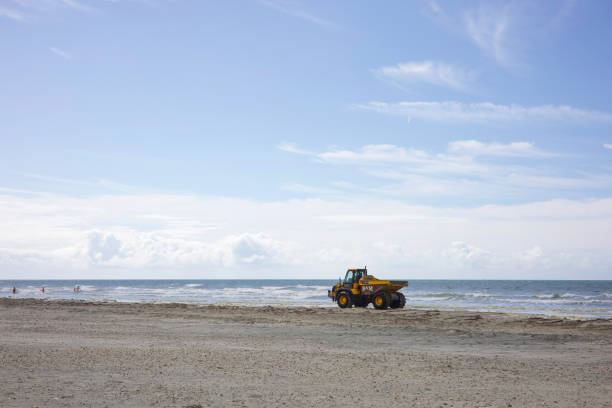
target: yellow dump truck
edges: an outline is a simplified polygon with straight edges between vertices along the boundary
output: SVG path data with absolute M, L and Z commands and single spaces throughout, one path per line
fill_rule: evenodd
M 399 308 L 404 308 L 406 300 L 404 294 L 398 291 L 403 287 L 408 286 L 408 281 L 386 280 L 380 280 L 371 275 L 368 275 L 366 267 L 363 269 L 348 269 L 344 281 L 341 280 L 328 291 L 328 296 L 342 308 L 349 308 L 353 306 L 360 307 L 367 307 L 368 303 L 372 303 L 376 309 Z

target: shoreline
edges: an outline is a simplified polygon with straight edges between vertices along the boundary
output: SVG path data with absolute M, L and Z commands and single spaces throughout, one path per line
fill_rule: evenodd
M 196 300 L 191 301 L 161 300 L 142 300 L 138 301 L 114 299 L 99 299 L 99 300 L 88 298 L 84 299 L 72 298 L 16 297 L 10 296 L 0 296 L 0 302 L 4 300 L 15 301 L 31 301 L 68 303 L 72 302 L 102 304 L 164 305 L 173 304 L 183 304 L 197 306 L 211 306 L 257 308 L 267 307 L 282 308 L 302 308 L 325 309 L 333 309 L 338 308 L 336 304 L 330 301 L 329 304 L 317 303 L 312 304 L 293 302 L 269 302 L 261 303 L 247 300 L 241 301 L 220 300 L 207 302 Z M 523 312 L 515 311 L 506 311 L 509 307 L 499 306 L 490 306 L 486 309 L 500 309 L 498 310 L 474 310 L 474 308 L 458 306 L 412 305 L 407 304 L 405 308 L 400 310 L 409 311 L 420 311 L 453 312 L 484 314 L 499 314 L 520 317 L 533 317 L 551 319 L 577 320 L 582 321 L 595 320 L 612 321 L 612 317 L 599 317 L 575 314 L 556 314 L 533 311 L 527 311 Z M 365 310 L 372 310 L 371 305 Z
M 390 310 L 258 306 L 200 305 L 177 303 L 158 304 L 0 298 L 0 378 L 4 379 L 0 397 L 1 407 L 187 407 L 191 406 L 306 407 L 337 404 L 356 406 L 472 407 L 477 406 L 609 407 L 612 393 L 612 319 L 576 320 L 486 312 L 434 311 L 395 308 Z
M 336 307 L 326 295 L 334 281 L 294 279 L 290 280 L 245 280 L 241 279 L 203 280 L 127 280 L 123 283 L 119 281 L 104 279 L 101 280 L 58 281 L 0 281 L 0 296 L 13 297 L 9 291 L 17 285 L 18 292 L 14 298 L 57 299 L 83 299 L 92 301 L 113 300 L 120 302 L 218 304 L 223 305 L 297 307 Z M 428 310 L 492 312 L 578 319 L 612 318 L 612 281 L 556 281 L 494 280 L 411 280 L 410 286 L 402 290 L 407 299 L 406 308 Z M 74 293 L 77 286 L 81 288 L 81 293 Z

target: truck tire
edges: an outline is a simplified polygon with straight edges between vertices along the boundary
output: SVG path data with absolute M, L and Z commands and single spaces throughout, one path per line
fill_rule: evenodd
M 404 294 L 400 292 L 397 292 L 399 297 L 399 301 L 398 308 L 404 308 L 406 303 L 406 298 Z
M 337 296 L 337 303 L 340 308 L 348 308 L 352 307 L 353 303 L 351 296 L 351 295 L 346 292 L 340 292 Z
M 389 308 L 390 299 L 389 294 L 385 292 L 381 292 L 376 294 L 375 294 L 372 299 L 372 304 L 373 302 L 375 308 L 380 310 Z
M 390 307 L 394 309 L 397 308 L 402 308 L 405 306 L 406 300 L 404 294 L 400 292 L 396 292 L 395 295 L 397 298 L 392 301 Z

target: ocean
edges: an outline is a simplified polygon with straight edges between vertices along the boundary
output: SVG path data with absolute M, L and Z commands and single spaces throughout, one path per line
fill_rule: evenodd
M 101 301 L 134 302 L 170 302 L 208 304 L 234 304 L 252 306 L 267 305 L 337 307 L 327 296 L 327 290 L 338 281 L 330 280 L 0 280 L 0 297 L 52 299 L 75 299 Z M 410 285 L 402 290 L 407 300 L 406 308 L 449 310 L 489 311 L 567 317 L 592 318 L 612 318 L 612 281 L 462 280 L 411 280 Z M 80 285 L 80 292 L 75 293 L 74 288 Z M 12 294 L 13 286 L 17 287 L 17 294 Z

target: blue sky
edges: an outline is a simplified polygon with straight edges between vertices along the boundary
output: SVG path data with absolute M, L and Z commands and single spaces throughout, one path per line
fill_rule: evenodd
M 528 2 L 524 1 L 406 2 L 245 0 L 233 2 L 141 0 L 0 0 L 0 209 L 0 277 L 306 277 L 333 277 L 348 266 L 367 264 L 386 275 L 427 278 L 612 278 L 611 240 L 606 232 L 612 229 L 612 83 L 609 76 L 612 5 L 605 1 Z

